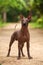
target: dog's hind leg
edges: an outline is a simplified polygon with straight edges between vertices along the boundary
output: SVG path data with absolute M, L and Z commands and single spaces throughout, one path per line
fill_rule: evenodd
M 14 36 L 12 35 L 9 46 L 9 48 L 8 52 L 7 57 L 10 55 L 11 47 L 14 41 Z
M 20 59 L 21 51 L 20 53 L 21 47 L 21 46 L 19 42 L 18 43 L 18 58 L 16 59 Z

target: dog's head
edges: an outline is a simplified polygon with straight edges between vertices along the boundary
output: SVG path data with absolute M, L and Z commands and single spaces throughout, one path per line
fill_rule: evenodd
M 26 18 L 22 15 L 20 15 L 21 22 L 23 26 L 27 26 L 28 24 L 31 20 L 31 15 L 30 15 Z

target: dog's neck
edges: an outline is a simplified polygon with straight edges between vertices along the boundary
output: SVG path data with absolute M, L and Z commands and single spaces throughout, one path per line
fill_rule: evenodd
M 21 32 L 24 33 L 28 32 L 28 26 L 24 27 L 26 26 L 22 26 L 21 28 Z

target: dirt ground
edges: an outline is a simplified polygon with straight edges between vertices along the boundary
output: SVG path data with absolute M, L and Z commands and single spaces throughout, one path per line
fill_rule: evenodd
M 23 50 L 23 51 L 25 55 L 25 57 L 21 57 L 21 59 L 19 60 L 17 60 L 18 52 L 18 42 L 16 40 L 13 44 L 11 50 L 10 57 L 6 57 L 8 51 L 10 39 L 11 36 L 14 31 L 21 28 L 21 25 L 19 24 L 18 23 L 15 30 L 15 25 L 17 24 L 12 23 L 14 24 L 9 24 L 9 25 L 4 27 L 1 29 L 0 30 L 0 65 L 43 65 L 43 29 L 30 29 L 32 28 L 28 27 L 29 28 L 30 36 L 30 53 L 33 58 L 34 59 L 29 60 L 27 56 L 26 43 L 25 44 Z

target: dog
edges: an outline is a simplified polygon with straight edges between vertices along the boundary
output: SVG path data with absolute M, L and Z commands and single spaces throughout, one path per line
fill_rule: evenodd
M 28 29 L 28 24 L 31 19 L 31 15 L 30 15 L 26 18 L 22 15 L 20 15 L 21 23 L 22 26 L 20 30 L 18 31 L 16 31 L 12 34 L 9 46 L 7 57 L 8 56 L 10 55 L 11 47 L 14 41 L 17 40 L 18 42 L 18 59 L 22 58 L 21 57 L 21 52 L 23 57 L 24 56 L 25 56 L 23 52 L 23 47 L 26 41 L 27 52 L 28 58 L 31 59 L 32 57 L 31 58 L 29 49 L 30 45 L 30 35 Z

